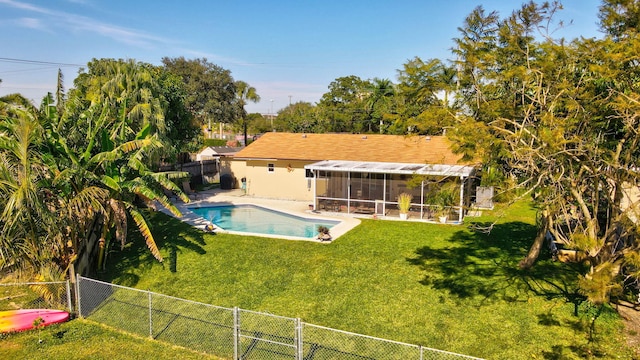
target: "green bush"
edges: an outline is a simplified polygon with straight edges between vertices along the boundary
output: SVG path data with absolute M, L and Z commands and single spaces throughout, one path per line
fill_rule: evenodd
M 212 147 L 222 146 L 226 146 L 227 140 L 223 139 L 204 139 L 204 146 L 207 147 L 211 146 Z

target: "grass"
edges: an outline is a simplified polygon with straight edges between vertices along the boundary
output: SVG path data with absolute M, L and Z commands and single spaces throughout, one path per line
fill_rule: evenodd
M 476 234 L 462 227 L 378 221 L 368 221 L 331 245 L 271 239 L 204 234 L 165 216 L 157 215 L 153 218 L 157 240 L 168 260 L 163 264 L 152 261 L 144 247 L 130 246 L 124 252 L 112 255 L 110 272 L 101 275 L 107 280 L 207 303 L 302 318 L 305 322 L 492 359 L 544 358 L 549 359 L 593 358 L 632 358 L 631 351 L 624 348 L 617 316 L 609 308 L 596 322 L 597 335 L 588 341 L 589 318 L 595 312 L 586 306 L 572 288 L 579 270 L 543 259 L 529 272 L 518 271 L 515 265 L 526 252 L 534 228 L 530 222 L 533 212 L 524 204 L 520 204 L 487 235 Z M 143 308 L 142 321 L 135 321 L 134 312 L 127 312 L 126 323 L 131 329 L 113 324 L 144 336 L 130 337 L 81 320 L 43 329 L 43 344 L 39 343 L 35 332 L 4 336 L 1 341 L 0 358 L 124 358 L 110 349 L 127 347 L 126 358 L 136 358 L 167 351 L 163 345 L 145 340 L 147 312 Z M 198 332 L 190 321 L 183 327 L 174 322 L 171 328 L 189 333 Z M 110 339 L 121 345 L 106 347 L 104 342 Z M 167 311 L 176 311 L 177 304 L 167 304 Z M 188 349 L 199 349 L 198 344 L 184 344 Z M 491 217 L 475 219 L 479 223 L 489 222 Z M 153 326 L 163 326 L 162 319 L 158 317 Z
M 36 330 L 12 334 L 0 334 L 0 359 L 62 359 L 93 359 L 124 360 L 147 359 L 151 358 L 160 360 L 189 359 L 218 359 L 211 356 L 164 344 L 164 343 L 126 334 L 86 320 L 78 319 L 66 323 L 44 327 L 39 334 Z
M 605 309 L 596 322 L 596 336 L 589 336 L 589 320 L 593 312 L 576 292 L 575 285 L 580 269 L 550 261 L 546 253 L 531 271 L 519 271 L 516 264 L 526 253 L 535 232 L 533 210 L 524 202 L 509 210 L 508 215 L 497 223 L 490 234 L 475 233 L 464 226 L 369 220 L 330 244 L 218 234 L 206 234 L 162 214 L 152 214 L 153 232 L 166 260 L 162 263 L 155 262 L 139 239 L 127 246 L 124 251 L 110 254 L 110 268 L 99 276 L 104 280 L 205 303 L 300 318 L 308 323 L 490 359 L 532 359 L 631 358 L 631 350 L 625 347 L 620 320 L 613 310 Z M 493 220 L 490 214 L 473 220 L 482 224 Z

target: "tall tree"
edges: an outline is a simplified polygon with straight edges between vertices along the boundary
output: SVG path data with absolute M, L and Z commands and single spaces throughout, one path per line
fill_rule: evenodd
M 197 120 L 187 108 L 185 102 L 188 94 L 182 81 L 182 78 L 163 69 L 165 68 L 159 67 L 153 70 L 156 75 L 158 80 L 162 95 L 166 102 L 165 113 L 165 119 L 166 135 L 164 136 L 165 150 L 163 156 L 169 159 L 174 159 L 179 153 L 187 151 L 200 151 L 200 143 L 196 141 L 201 133 L 201 129 Z
M 455 125 L 455 112 L 450 97 L 455 90 L 456 72 L 452 67 L 447 66 L 437 59 L 432 59 L 425 61 L 417 57 L 403 64 L 403 68 L 398 71 L 398 95 L 401 100 L 398 111 L 402 116 L 394 125 L 397 131 L 435 135 L 440 135 L 444 129 Z
M 235 85 L 236 87 L 237 95 L 236 93 L 237 98 L 236 99 L 238 107 L 238 116 L 239 120 L 242 124 L 244 139 L 245 147 L 248 143 L 247 132 L 247 126 L 248 120 L 246 111 L 244 108 L 248 101 L 256 103 L 260 101 L 260 97 L 257 93 L 256 89 L 243 81 L 236 81 Z
M 175 58 L 166 57 L 161 60 L 168 71 L 182 78 L 186 92 L 185 104 L 191 113 L 201 125 L 206 125 L 211 121 L 225 123 L 233 123 L 237 116 L 237 107 L 236 103 L 237 95 L 236 84 L 230 71 L 207 61 L 207 59 L 198 59 L 188 60 L 183 57 Z
M 601 28 L 615 39 L 619 39 L 623 37 L 630 36 L 638 33 L 640 29 L 640 4 L 635 0 L 603 0 L 599 10 L 599 18 Z
M 389 118 L 391 114 L 395 111 L 394 107 L 394 103 L 396 92 L 396 86 L 388 79 L 374 78 L 368 90 L 368 94 L 366 100 L 366 108 L 370 117 L 368 120 L 368 132 L 374 132 L 379 131 L 380 133 L 384 133 L 384 122 L 385 118 Z
M 56 88 L 56 97 L 55 95 L 57 114 L 62 114 L 64 110 L 66 96 L 64 88 L 64 77 L 61 69 L 58 69 L 57 81 Z
M 116 61 L 108 60 L 95 60 L 89 64 L 89 71 L 81 74 L 74 83 L 76 87 L 70 91 L 68 102 L 72 111 L 63 115 L 54 129 L 75 129 L 77 133 L 70 144 L 67 136 L 53 136 L 51 149 L 56 152 L 58 172 L 56 181 L 73 185 L 66 188 L 66 197 L 74 197 L 81 193 L 87 185 L 94 186 L 106 191 L 105 207 L 91 219 L 91 232 L 100 234 L 102 240 L 108 248 L 110 239 L 114 238 L 123 243 L 126 238 L 126 224 L 131 217 L 145 239 L 150 250 L 158 260 L 162 259 L 141 209 L 150 201 L 158 201 L 175 213 L 179 213 L 160 189 L 165 188 L 181 194 L 179 187 L 169 180 L 170 176 L 180 174 L 156 173 L 150 171 L 150 158 L 162 148 L 167 128 L 164 119 L 164 107 L 167 103 L 154 67 L 132 61 Z
M 340 77 L 331 82 L 328 87 L 329 91 L 323 95 L 318 104 L 318 108 L 322 119 L 327 122 L 326 127 L 327 131 L 332 132 L 356 132 L 362 125 L 366 116 L 365 103 L 364 103 L 369 82 L 361 79 L 357 76 L 351 75 L 352 76 Z
M 282 130 L 290 132 L 301 133 L 323 133 L 327 130 L 322 126 L 323 124 L 319 121 L 317 107 L 307 102 L 298 102 L 293 104 L 292 104 L 279 111 L 277 118 L 278 123 L 283 127 Z
M 477 118 L 490 119 L 493 114 L 485 114 L 482 106 L 485 102 L 485 86 L 491 85 L 487 80 L 487 74 L 494 62 L 496 40 L 499 17 L 497 11 L 486 14 L 482 6 L 478 6 L 464 21 L 464 26 L 458 28 L 462 37 L 454 39 L 455 45 L 453 52 L 456 57 L 455 63 L 459 73 L 458 78 L 460 85 L 459 94 L 462 98 L 466 107 L 466 112 Z
M 66 137 L 71 143 L 78 141 L 82 148 L 86 139 L 86 134 L 95 127 L 96 123 L 89 123 L 87 127 L 77 126 L 76 122 L 67 120 L 73 118 L 87 117 L 87 110 L 90 114 L 89 119 L 100 118 L 102 122 L 100 126 L 110 131 L 109 138 L 121 141 L 126 141 L 134 139 L 138 131 L 149 125 L 152 133 L 164 139 L 166 134 L 166 127 L 164 113 L 166 102 L 162 95 L 162 91 L 150 65 L 129 60 L 95 59 L 88 63 L 88 71 L 82 71 L 74 81 L 74 88 L 69 91 L 65 119 L 57 125 L 65 127 L 58 129 L 68 135 Z
M 50 271 L 51 267 L 47 266 L 56 255 L 55 249 L 64 248 L 64 245 L 51 240 L 59 229 L 56 212 L 57 204 L 48 194 L 45 183 L 51 176 L 43 160 L 42 147 L 44 130 L 39 123 L 36 109 L 31 106 L 24 106 L 26 99 L 14 95 L 0 99 L 0 172 L 0 204 L 1 208 L 0 219 L 0 269 L 8 268 L 17 271 L 25 271 L 35 274 Z M 52 230 L 51 236 L 47 235 Z
M 465 98 L 470 109 L 478 109 L 465 116 L 460 116 L 461 123 L 455 134 L 462 149 L 486 155 L 489 162 L 499 163 L 510 178 L 519 180 L 518 186 L 531 196 L 540 211 L 538 232 L 527 255 L 520 263 L 521 268 L 533 267 L 547 236 L 577 252 L 575 259 L 589 266 L 579 281 L 579 289 L 592 303 L 601 304 L 620 294 L 625 281 L 637 281 L 640 267 L 640 254 L 637 241 L 638 227 L 632 220 L 637 219 L 636 208 L 623 206 L 622 200 L 638 182 L 637 165 L 640 141 L 638 113 L 640 104 L 638 56 L 640 41 L 634 36 L 601 40 L 580 40 L 569 44 L 546 37 L 538 43 L 531 34 L 543 24 L 553 23 L 553 17 L 559 8 L 559 3 L 528 4 L 501 23 L 495 43 L 486 46 L 492 51 L 484 53 L 484 59 L 495 59 L 485 65 L 483 72 L 469 72 L 480 76 L 476 82 L 467 82 L 468 92 L 483 95 Z

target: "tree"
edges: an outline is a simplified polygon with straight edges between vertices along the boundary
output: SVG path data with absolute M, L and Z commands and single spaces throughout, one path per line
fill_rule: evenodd
M 183 57 L 173 58 L 164 57 L 162 61 L 166 70 L 180 77 L 184 83 L 186 94 L 184 101 L 188 110 L 196 119 L 200 125 L 206 125 L 210 121 L 225 123 L 232 123 L 237 117 L 237 105 L 235 104 L 237 97 L 236 85 L 230 71 L 209 62 L 205 59 L 187 60 Z
M 324 133 L 325 131 L 317 115 L 317 108 L 310 103 L 306 102 L 298 102 L 284 108 L 278 112 L 277 120 L 283 127 L 284 131 L 299 133 Z
M 180 213 L 161 190 L 168 189 L 180 194 L 184 201 L 189 200 L 170 179 L 185 175 L 180 173 L 154 173 L 149 169 L 150 157 L 162 148 L 163 112 L 161 105 L 165 100 L 148 66 L 130 61 L 94 60 L 87 71 L 80 74 L 64 106 L 64 113 L 58 114 L 51 94 L 46 96 L 39 111 L 18 95 L 0 100 L 0 128 L 3 135 L 0 142 L 0 203 L 3 212 L 0 221 L 3 231 L 0 236 L 2 257 L 1 268 L 21 269 L 31 274 L 38 273 L 48 279 L 64 276 L 66 270 L 72 271 L 78 255 L 83 252 L 92 235 L 98 235 L 100 248 L 99 258 L 92 258 L 100 266 L 104 264 L 107 251 L 112 243 L 126 241 L 127 223 L 132 219 L 154 257 L 163 261 L 145 217 L 143 209 L 152 201 L 157 201 L 176 214 Z
M 626 36 L 637 34 L 640 26 L 640 4 L 634 0 L 603 0 L 599 10 L 600 27 L 614 39 L 619 39 Z
M 398 95 L 401 100 L 397 110 L 401 115 L 400 119 L 393 126 L 396 132 L 406 132 L 433 135 L 440 135 L 444 129 L 455 125 L 455 107 L 450 102 L 450 96 L 455 91 L 456 71 L 451 67 L 447 66 L 437 59 L 431 59 L 426 62 L 417 57 L 403 64 L 403 69 L 398 71 Z
M 153 70 L 157 77 L 163 98 L 166 102 L 165 113 L 165 121 L 166 133 L 164 138 L 165 146 L 164 157 L 174 159 L 177 154 L 186 151 L 199 151 L 200 147 L 195 141 L 202 131 L 193 115 L 187 108 L 185 102 L 187 94 L 182 78 L 165 70 L 164 68 L 158 67 Z
M 166 101 L 163 97 L 159 83 L 153 73 L 150 65 L 136 62 L 131 60 L 95 59 L 88 63 L 88 71 L 82 71 L 74 81 L 74 88 L 69 91 L 64 117 L 58 124 L 58 131 L 65 134 L 70 146 L 74 147 L 77 141 L 80 148 L 84 148 L 87 133 L 96 126 L 93 122 L 85 126 L 77 126 L 80 118 L 90 121 L 100 118 L 102 127 L 109 130 L 108 138 L 126 141 L 134 139 L 138 131 L 149 125 L 151 133 L 156 134 L 162 139 L 166 139 L 166 128 L 164 112 Z
M 465 111 L 476 118 L 487 120 L 491 119 L 492 113 L 486 115 L 482 105 L 487 104 L 484 88 L 492 84 L 486 80 L 491 77 L 487 74 L 494 62 L 493 58 L 496 45 L 496 35 L 499 17 L 496 11 L 486 14 L 482 6 L 477 6 L 465 20 L 464 27 L 458 27 L 461 37 L 454 39 L 456 46 L 452 51 L 457 58 L 455 63 L 459 73 L 458 80 L 460 84 L 459 95 L 466 107 Z
M 366 114 L 364 100 L 368 86 L 368 82 L 363 80 L 356 76 L 352 76 L 340 77 L 331 82 L 329 86 L 329 91 L 323 95 L 318 104 L 319 115 L 321 119 L 326 122 L 326 131 L 331 132 L 356 132 L 363 125 Z
M 170 177 L 185 176 L 177 173 L 155 173 L 150 171 L 151 157 L 164 146 L 166 127 L 162 105 L 167 104 L 152 66 L 131 61 L 116 61 L 108 60 L 95 60 L 89 64 L 89 71 L 80 75 L 74 83 L 77 87 L 70 91 L 68 103 L 75 105 L 70 112 L 62 116 L 52 129 L 74 129 L 78 136 L 72 138 L 73 144 L 62 133 L 53 133 L 51 139 L 51 151 L 55 154 L 57 170 L 55 179 L 58 184 L 71 184 L 65 187 L 65 198 L 73 198 L 82 193 L 87 185 L 97 187 L 106 192 L 102 210 L 87 220 L 89 224 L 77 221 L 89 227 L 77 241 L 79 250 L 89 233 L 100 234 L 102 249 L 108 249 L 112 237 L 124 245 L 128 216 L 133 220 L 155 258 L 163 261 L 141 210 L 149 201 L 157 201 L 176 214 L 180 213 L 169 201 L 162 189 L 168 189 L 181 194 L 184 200 L 188 201 L 177 185 L 170 181 Z
M 499 25 L 499 35 L 493 44 L 486 44 L 482 59 L 495 59 L 482 66 L 483 71 L 469 71 L 477 80 L 465 82 L 466 93 L 476 95 L 465 99 L 472 116 L 459 116 L 461 125 L 454 134 L 461 148 L 471 154 L 474 149 L 486 156 L 486 161 L 502 165 L 501 169 L 511 178 L 518 180 L 517 186 L 532 198 L 539 211 L 538 232 L 527 255 L 519 264 L 523 269 L 533 266 L 548 235 L 566 248 L 575 250 L 579 255 L 573 260 L 586 263 L 588 269 L 579 282 L 579 290 L 591 303 L 602 304 L 609 301 L 611 296 L 619 296 L 625 283 L 637 281 L 640 267 L 640 254 L 637 241 L 638 227 L 633 221 L 636 209 L 622 206 L 622 199 L 638 182 L 637 165 L 640 141 L 637 115 L 640 110 L 638 52 L 640 41 L 635 37 L 575 41 L 570 44 L 555 41 L 549 36 L 539 43 L 531 36 L 532 30 L 550 22 L 559 8 L 557 3 L 538 5 L 530 3 Z M 469 59 L 472 66 L 479 56 Z
M 366 108 L 370 117 L 367 122 L 369 132 L 374 132 L 377 130 L 382 134 L 384 130 L 384 124 L 383 120 L 388 117 L 394 110 L 394 98 L 396 93 L 395 86 L 389 79 L 374 78 L 368 89 L 368 94 L 366 98 Z
M 50 266 L 55 258 L 63 256 L 60 251 L 65 249 L 64 242 L 60 242 L 60 237 L 56 237 L 56 230 L 60 228 L 57 213 L 57 203 L 45 184 L 51 176 L 43 159 L 42 147 L 44 130 L 38 120 L 37 111 L 33 106 L 27 105 L 28 101 L 19 95 L 13 95 L 0 99 L 0 173 L 0 225 L 2 229 L 0 233 L 0 269 L 9 269 L 16 271 L 42 275 L 54 273 L 55 281 L 60 278 L 60 269 Z
M 248 120 L 246 112 L 244 108 L 247 102 L 250 101 L 256 103 L 260 101 L 260 97 L 257 93 L 256 89 L 243 81 L 237 81 L 235 84 L 237 90 L 236 99 L 238 107 L 238 118 L 242 124 L 244 137 L 244 141 L 245 147 L 248 143 L 247 134 L 247 126 Z
M 269 120 L 265 118 L 262 114 L 258 113 L 251 113 L 247 115 L 247 122 L 250 126 L 249 128 L 252 134 L 259 134 L 267 132 L 272 130 Z

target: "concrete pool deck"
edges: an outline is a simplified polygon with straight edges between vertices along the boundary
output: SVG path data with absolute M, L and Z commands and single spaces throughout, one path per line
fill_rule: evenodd
M 203 231 L 210 222 L 193 213 L 190 208 L 203 206 L 228 205 L 239 205 L 246 204 L 257 205 L 293 215 L 306 218 L 323 219 L 339 221 L 340 223 L 332 227 L 330 232 L 333 241 L 360 224 L 360 220 L 352 217 L 328 214 L 321 214 L 309 210 L 309 202 L 305 201 L 284 200 L 260 198 L 245 195 L 243 191 L 239 189 L 228 190 L 214 189 L 196 193 L 198 198 L 187 203 L 179 201 L 174 201 L 174 205 L 178 208 L 183 215 L 180 220 L 200 229 Z M 315 238 L 309 239 L 285 236 L 253 234 L 246 234 L 246 235 L 297 240 L 315 241 L 321 242 Z M 170 212 L 163 208 L 161 208 L 163 212 L 173 216 Z

